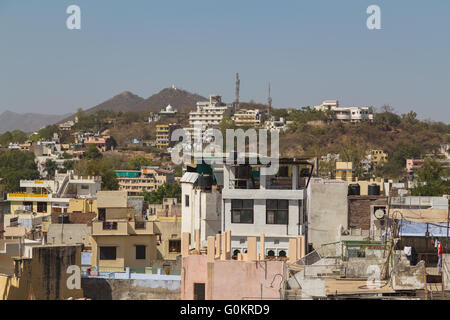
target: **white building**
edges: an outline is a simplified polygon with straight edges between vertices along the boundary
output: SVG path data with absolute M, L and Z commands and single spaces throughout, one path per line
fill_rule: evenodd
M 280 167 L 277 175 L 264 175 L 265 166 L 260 164 L 256 165 L 225 165 L 223 174 L 224 186 L 222 193 L 223 202 L 222 231 L 231 231 L 231 240 L 232 254 L 245 253 L 247 249 L 247 236 L 259 237 L 263 233 L 265 237 L 265 256 L 289 256 L 289 240 L 305 234 L 305 217 L 304 213 L 305 207 L 304 203 L 305 197 L 305 179 L 300 177 L 299 166 L 311 166 L 309 162 L 292 159 L 280 159 Z
M 211 95 L 209 101 L 203 102 L 197 102 L 197 110 L 189 112 L 189 120 L 190 126 L 200 125 L 203 127 L 210 127 L 219 125 L 222 120 L 224 116 L 232 116 L 232 104 L 227 104 L 222 102 L 220 95 Z
M 338 100 L 325 100 L 322 104 L 314 107 L 315 110 L 324 112 L 329 110 L 333 112 L 333 116 L 334 120 L 338 121 L 347 122 L 351 122 L 374 121 L 374 111 L 373 107 L 339 107 L 339 103 Z

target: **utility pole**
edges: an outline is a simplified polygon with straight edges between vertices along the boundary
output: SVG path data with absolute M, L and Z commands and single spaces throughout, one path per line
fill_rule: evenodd
M 272 106 L 271 88 L 271 85 L 269 81 L 268 90 L 268 101 L 267 99 L 268 107 L 268 118 L 270 118 L 270 114 Z
M 236 78 L 235 95 L 235 100 L 234 105 L 235 111 L 239 109 L 239 105 L 240 91 L 240 82 L 239 73 L 236 73 Z

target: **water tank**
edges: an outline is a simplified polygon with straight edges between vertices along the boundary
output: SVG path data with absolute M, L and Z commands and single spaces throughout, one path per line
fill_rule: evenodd
M 198 186 L 202 188 L 209 188 L 211 187 L 213 183 L 213 179 L 212 176 L 208 175 L 202 175 L 198 177 Z
M 376 184 L 372 184 L 368 186 L 368 195 L 377 196 L 381 195 L 380 194 L 380 186 Z
M 358 184 L 350 184 L 348 187 L 348 195 L 360 195 L 360 185 Z

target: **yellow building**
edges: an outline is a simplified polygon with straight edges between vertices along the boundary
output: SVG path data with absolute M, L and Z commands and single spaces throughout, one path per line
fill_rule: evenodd
M 158 217 L 154 222 L 154 230 L 157 237 L 157 260 L 172 261 L 176 260 L 181 253 L 181 217 L 173 216 L 171 217 Z
M 388 154 L 382 150 L 371 150 L 370 153 L 370 159 L 372 163 L 374 163 L 378 164 L 384 162 L 386 162 L 388 157 Z
M 352 166 L 352 162 L 336 162 L 336 168 L 335 170 L 336 180 L 343 180 L 349 182 L 353 182 L 354 178 L 354 173 L 355 171 Z
M 69 202 L 68 212 L 71 213 L 77 212 L 86 213 L 98 213 L 97 206 L 97 200 L 93 199 L 70 199 Z
M 98 193 L 98 219 L 92 223 L 92 231 L 90 239 L 92 250 L 91 261 L 91 265 L 101 272 L 123 272 L 127 266 L 132 269 L 139 268 L 147 268 L 152 266 L 152 262 L 156 259 L 156 237 L 153 228 L 153 222 L 145 220 L 140 216 L 135 216 L 135 212 L 133 208 L 128 205 L 128 197 L 126 191 L 102 191 Z
M 163 124 L 161 125 L 157 125 L 156 128 L 156 147 L 162 149 L 168 148 L 169 147 L 173 145 L 173 143 L 171 140 L 171 135 L 174 130 L 180 127 L 176 124 Z

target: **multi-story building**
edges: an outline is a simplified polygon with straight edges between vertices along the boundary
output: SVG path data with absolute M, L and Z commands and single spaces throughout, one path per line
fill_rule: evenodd
M 181 127 L 177 124 L 162 124 L 156 126 L 156 147 L 160 149 L 166 149 L 174 145 L 175 142 L 171 141 L 171 136 L 173 131 Z
M 136 215 L 135 209 L 129 204 L 127 193 L 124 191 L 102 191 L 98 193 L 98 217 L 92 224 L 92 230 L 90 240 L 92 248 L 91 261 L 91 265 L 96 268 L 99 272 L 105 271 L 124 272 L 125 268 L 140 269 L 144 269 L 152 266 L 152 262 L 156 259 L 156 238 L 153 228 L 154 223 L 143 219 L 141 215 Z
M 107 135 L 105 136 L 100 136 L 102 137 L 96 136 L 90 136 L 86 139 L 84 140 L 84 144 L 86 147 L 91 144 L 94 144 L 100 152 L 105 152 L 114 149 L 115 145 L 114 141 L 111 136 Z
M 314 107 L 315 110 L 320 111 L 333 111 L 333 120 L 337 121 L 346 122 L 358 122 L 367 121 L 372 122 L 375 116 L 373 107 L 339 107 L 339 103 L 338 100 L 326 100 L 320 105 Z
M 198 125 L 204 128 L 207 127 L 211 127 L 219 125 L 222 120 L 224 116 L 232 116 L 232 104 L 223 103 L 220 95 L 211 95 L 209 101 L 203 102 L 197 102 L 197 108 L 195 111 L 191 111 L 189 115 L 189 122 L 192 127 Z
M 234 117 L 235 124 L 238 126 L 247 126 L 256 127 L 261 125 L 264 121 L 264 113 L 262 110 L 256 109 L 250 110 L 246 109 L 242 109 L 235 112 Z
M 173 170 L 169 170 L 156 167 L 142 167 L 141 170 L 116 170 L 116 173 L 119 184 L 119 189 L 122 190 L 127 191 L 129 195 L 136 195 L 140 193 L 145 191 L 150 192 L 154 191 L 160 186 L 166 183 L 174 182 L 174 174 Z
M 371 150 L 370 153 L 370 158 L 371 162 L 375 164 L 379 164 L 387 161 L 388 155 L 387 153 L 382 150 Z
M 406 159 L 406 171 L 409 173 L 411 173 L 418 169 L 419 169 L 424 165 L 425 161 L 424 159 Z
M 357 122 L 368 121 L 370 122 L 374 120 L 374 112 L 372 107 L 340 107 L 332 109 L 334 113 L 334 120 L 344 122 L 350 122 L 355 123 Z
M 61 213 L 68 212 L 70 200 L 74 199 L 95 200 L 97 192 L 100 191 L 102 181 L 100 176 L 75 176 L 72 171 L 65 174 L 59 174 L 57 173 L 54 180 L 21 180 L 20 185 L 22 192 L 7 194 L 7 200 L 10 204 L 9 211 L 10 214 L 28 214 L 32 213 L 41 216 L 45 216 L 49 215 L 53 212 L 59 212 Z
M 167 107 L 162 109 L 159 113 L 160 116 L 171 117 L 175 116 L 176 115 L 178 111 L 169 104 Z

